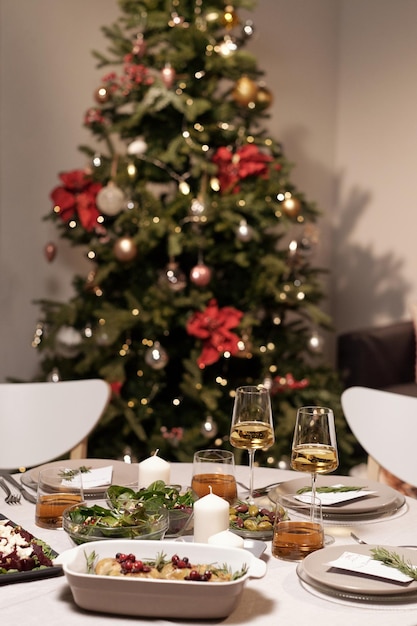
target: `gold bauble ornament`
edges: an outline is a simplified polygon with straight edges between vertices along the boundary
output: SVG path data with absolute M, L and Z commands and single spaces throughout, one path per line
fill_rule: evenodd
M 242 106 L 246 106 L 252 102 L 256 102 L 256 99 L 258 90 L 258 86 L 253 80 L 246 76 L 242 76 L 236 83 L 234 88 L 232 92 L 232 97 L 235 101 L 237 103 Z
M 110 94 L 108 90 L 105 86 L 100 86 L 94 93 L 94 98 L 98 104 L 103 104 L 108 102 L 110 98 Z
M 295 197 L 290 197 L 284 199 L 281 205 L 282 210 L 287 217 L 295 218 L 299 215 L 301 208 L 301 204 L 299 200 Z
M 225 7 L 224 14 L 222 20 L 223 25 L 229 30 L 233 29 L 236 26 L 240 23 L 237 13 L 232 5 L 228 5 Z
M 131 237 L 125 236 L 120 238 L 114 243 L 113 249 L 114 257 L 121 262 L 128 262 L 134 259 L 137 255 L 137 247 L 135 243 Z
M 262 85 L 258 87 L 258 90 L 256 96 L 256 105 L 262 108 L 267 108 L 271 105 L 273 101 L 273 97 L 272 93 L 269 89 Z

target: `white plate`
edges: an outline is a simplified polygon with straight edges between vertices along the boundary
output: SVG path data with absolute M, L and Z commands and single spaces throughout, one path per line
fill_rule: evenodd
M 297 574 L 302 581 L 324 593 L 332 596 L 359 601 L 384 603 L 403 602 L 417 602 L 417 581 L 413 581 L 404 585 L 379 578 L 351 573 L 329 566 L 328 563 L 337 559 L 344 551 L 369 555 L 371 549 L 377 547 L 376 545 L 356 545 L 332 546 L 315 552 L 306 557 L 302 562 L 297 565 Z M 400 555 L 417 567 L 417 554 L 415 550 L 389 546 L 381 546 Z
M 217 619 L 227 617 L 238 603 L 246 581 L 251 577 L 260 578 L 266 574 L 266 563 L 245 550 L 205 544 L 192 543 L 184 544 L 181 552 L 179 543 L 174 541 L 161 541 L 109 540 L 104 542 L 95 542 L 77 547 L 61 554 L 54 562 L 63 564 L 64 573 L 70 586 L 75 603 L 83 609 L 104 613 L 157 618 L 180 619 Z M 200 582 L 181 580 L 161 580 L 119 576 L 105 576 L 86 573 L 86 558 L 91 557 L 93 552 L 101 559 L 115 556 L 119 552 L 128 554 L 133 553 L 137 559 L 154 560 L 161 552 L 169 559 L 176 553 L 182 558 L 187 556 L 192 564 L 226 564 L 233 572 L 237 572 L 247 565 L 247 571 L 240 579 L 224 582 Z
M 370 519 L 392 515 L 398 511 L 405 503 L 405 497 L 390 487 L 375 481 L 366 481 L 357 478 L 331 475 L 317 477 L 317 487 L 324 486 L 341 485 L 361 487 L 374 493 L 366 497 L 334 505 L 322 506 L 323 519 L 345 521 L 354 521 Z M 271 501 L 276 502 L 277 496 L 295 493 L 300 489 L 310 485 L 308 476 L 307 477 L 284 482 L 268 494 Z
M 267 546 L 265 542 L 263 541 L 252 539 L 244 539 L 243 549 L 247 550 L 253 554 L 258 559 L 265 551 Z M 192 543 L 194 541 L 193 536 L 186 535 L 175 539 L 175 541 L 180 542 Z
M 137 487 L 138 479 L 138 465 L 125 463 L 123 461 L 104 459 L 70 459 L 51 462 L 31 469 L 21 475 L 20 479 L 23 484 L 28 487 L 36 490 L 37 486 L 39 471 L 46 468 L 53 467 L 60 467 L 72 470 L 80 468 L 81 466 L 90 467 L 93 469 L 110 466 L 113 467 L 112 484 Z M 87 496 L 94 496 L 104 494 L 109 485 L 89 488 Z

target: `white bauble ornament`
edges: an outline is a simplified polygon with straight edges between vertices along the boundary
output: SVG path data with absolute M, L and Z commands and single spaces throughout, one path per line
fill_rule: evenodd
M 125 197 L 123 191 L 111 181 L 98 192 L 96 199 L 97 206 L 101 212 L 108 216 L 114 216 L 121 212 L 125 203 Z
M 82 343 L 82 336 L 80 332 L 74 328 L 69 326 L 62 326 L 56 334 L 55 341 L 55 347 L 57 354 L 65 358 L 75 358 L 79 353 L 80 346 Z
M 147 144 L 143 138 L 139 137 L 136 139 L 128 145 L 127 149 L 127 153 L 130 155 L 141 155 L 145 153 L 147 149 Z

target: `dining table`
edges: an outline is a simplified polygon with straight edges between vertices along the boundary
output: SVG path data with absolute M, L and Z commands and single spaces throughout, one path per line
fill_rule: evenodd
M 417 626 L 417 602 L 389 604 L 377 601 L 369 603 L 349 601 L 315 592 L 305 586 L 297 574 L 297 563 L 272 557 L 271 541 L 266 541 L 266 548 L 261 557 L 267 564 L 265 577 L 258 579 L 249 579 L 246 583 L 239 601 L 232 613 L 224 619 L 209 621 L 232 626 L 249 624 L 253 626 L 315 624 L 322 626 L 410 626 Z M 2 623 L 7 624 L 79 626 L 117 626 L 130 623 L 163 625 L 184 623 L 188 625 L 207 624 L 207 619 L 187 620 L 134 617 L 89 612 L 78 607 L 74 602 L 70 588 L 64 575 L 2 585 L 0 592 L 0 604 Z M 325 533 L 332 541 L 331 545 L 357 546 L 351 536 L 352 532 L 372 544 L 394 546 L 405 544 L 417 544 L 417 501 L 407 497 L 401 509 L 393 514 L 370 519 L 349 520 L 345 523 L 325 521 Z M 35 523 L 35 505 L 23 499 L 20 504 L 9 505 L 0 499 L 0 512 L 7 517 L 50 545 L 58 554 L 73 547 L 69 537 L 63 529 L 50 530 L 38 527 Z M 255 467 L 254 484 L 256 488 L 272 483 L 294 480 L 302 475 L 291 470 L 266 467 Z M 171 482 L 185 486 L 191 485 L 192 463 L 171 463 Z M 248 485 L 249 473 L 248 466 L 235 467 L 237 481 Z M 343 476 L 334 475 L 336 481 L 343 482 Z M 15 478 L 20 479 L 21 475 L 15 473 Z

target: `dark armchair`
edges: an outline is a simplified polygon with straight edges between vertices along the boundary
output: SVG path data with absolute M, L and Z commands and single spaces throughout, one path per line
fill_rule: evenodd
M 341 378 L 345 388 L 356 386 L 373 388 L 409 396 L 417 396 L 416 369 L 416 340 L 414 326 L 412 321 L 404 321 L 378 327 L 345 332 L 338 337 L 337 350 L 337 363 Z M 417 486 L 405 483 L 377 464 L 370 456 L 368 462 L 368 477 L 376 479 L 411 497 L 417 498 Z
M 364 386 L 408 395 L 417 396 L 416 371 L 416 342 L 413 321 L 403 321 L 379 327 L 351 331 L 341 334 L 338 338 L 338 368 L 345 388 L 353 386 Z

